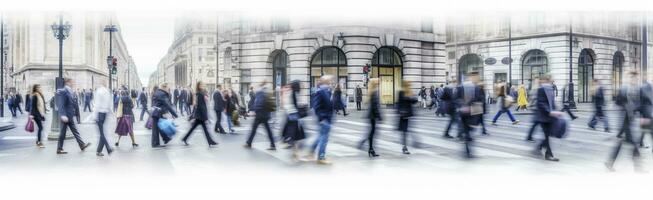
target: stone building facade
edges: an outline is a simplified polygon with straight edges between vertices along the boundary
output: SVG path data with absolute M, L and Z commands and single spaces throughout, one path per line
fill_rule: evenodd
M 6 65 L 13 69 L 10 73 L 14 80 L 14 88 L 24 94 L 28 91 L 29 87 L 34 84 L 41 84 L 47 98 L 51 97 L 55 88 L 55 79 L 58 75 L 58 66 L 59 58 L 58 41 L 54 36 L 50 26 L 58 20 L 61 13 L 65 22 L 69 22 L 72 26 L 69 37 L 63 42 L 63 57 L 64 77 L 76 79 L 76 88 L 83 89 L 96 88 L 100 83 L 108 85 L 108 76 L 107 57 L 109 53 L 109 35 L 104 30 L 105 26 L 112 23 L 120 30 L 120 26 L 113 12 L 7 12 L 5 16 L 5 25 L 8 30 L 8 40 L 10 44 L 8 53 L 9 61 Z M 113 54 L 118 60 L 118 72 L 113 78 L 114 89 L 120 85 L 129 85 L 133 88 L 141 87 L 136 66 L 130 56 L 120 31 L 113 33 Z
M 407 80 L 412 82 L 412 88 L 416 90 L 422 86 L 428 87 L 445 82 L 445 52 L 444 23 L 432 18 L 408 17 L 402 18 L 345 20 L 336 18 L 330 19 L 307 17 L 303 18 L 278 16 L 254 17 L 239 13 L 223 13 L 216 17 L 219 24 L 216 31 L 219 38 L 216 42 L 218 71 L 217 80 L 219 84 L 245 95 L 248 87 L 258 88 L 261 82 L 271 82 L 274 89 L 294 80 L 300 81 L 302 89 L 300 101 L 308 101 L 309 94 L 315 85 L 315 80 L 323 75 L 330 74 L 336 77 L 336 82 L 352 101 L 356 85 L 365 88 L 363 66 L 368 65 L 372 67 L 371 77 L 381 79 L 381 97 L 383 104 L 394 104 L 396 92 L 400 90 L 402 81 Z M 173 71 L 161 65 L 156 73 L 159 81 L 171 83 L 178 81 L 168 74 Z
M 544 12 L 522 13 L 469 13 L 451 17 L 447 21 L 447 68 L 451 71 L 450 78 L 464 78 L 464 73 L 471 70 L 481 71 L 486 86 L 499 82 L 508 82 L 511 73 L 510 84 L 530 87 L 532 80 L 543 74 L 551 74 L 560 90 L 568 84 L 570 80 L 570 32 L 571 36 L 571 79 L 574 84 L 575 102 L 591 102 L 590 87 L 591 80 L 599 80 L 606 90 L 606 95 L 613 95 L 615 90 L 628 81 L 626 72 L 630 70 L 642 71 L 642 58 L 647 59 L 649 64 L 653 57 L 649 50 L 646 56 L 642 55 L 642 26 L 652 27 L 651 21 L 646 21 L 648 13 L 626 12 L 586 12 L 576 13 Z M 648 31 L 648 39 L 646 43 L 650 50 L 653 34 Z M 511 50 L 512 72 L 509 71 L 509 46 Z M 487 87 L 488 93 L 493 93 L 492 87 Z M 649 69 L 647 75 L 650 81 L 651 74 Z

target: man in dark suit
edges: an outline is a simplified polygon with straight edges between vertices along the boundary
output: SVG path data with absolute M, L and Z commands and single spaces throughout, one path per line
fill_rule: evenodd
M 554 122 L 562 115 L 562 112 L 554 111 L 556 110 L 555 101 L 555 95 L 553 89 L 551 85 L 551 75 L 544 75 L 539 78 L 540 83 L 540 87 L 537 91 L 537 97 L 536 104 L 537 108 L 536 115 L 536 120 L 541 124 L 544 134 L 545 138 L 537 147 L 532 153 L 537 156 L 541 156 L 541 150 L 545 148 L 546 150 L 545 155 L 545 159 L 551 161 L 559 161 L 559 159 L 554 157 L 549 143 L 549 138 L 552 134 Z
M 260 86 L 262 86 L 260 90 L 256 92 L 254 106 L 253 110 L 255 113 L 255 117 L 250 134 L 247 141 L 245 145 L 246 148 L 251 148 L 252 143 L 257 130 L 258 126 L 262 124 L 267 132 L 270 143 L 268 150 L 277 150 L 274 141 L 274 137 L 268 121 L 271 117 L 271 111 L 275 110 L 276 105 L 272 105 L 270 98 L 269 93 L 266 86 L 268 82 L 263 81 Z
M 222 134 L 226 134 L 226 133 L 221 124 L 222 119 L 222 115 L 225 109 L 225 101 L 221 93 L 222 89 L 221 85 L 218 85 L 216 90 L 213 94 L 212 96 L 214 103 L 213 107 L 216 115 L 216 119 L 214 131 L 219 133 Z
M 74 85 L 74 81 L 71 79 L 65 79 L 64 84 L 65 84 L 64 88 L 58 89 L 56 95 L 56 103 L 61 123 L 60 126 L 60 132 L 58 140 L 57 154 L 68 154 L 63 149 L 63 144 L 66 134 L 68 127 L 70 129 L 79 146 L 82 151 L 89 147 L 91 143 L 85 143 L 82 139 L 73 121 L 73 117 L 75 116 L 78 111 L 78 105 L 74 98 L 75 92 L 71 89 Z
M 179 103 L 179 111 L 181 116 L 184 116 L 184 110 L 185 110 L 187 106 L 186 106 L 188 98 L 188 91 L 184 88 L 182 88 L 179 93 L 179 95 L 177 100 Z
M 179 105 L 179 99 L 180 91 L 178 87 L 179 86 L 176 86 L 173 92 L 173 107 L 176 109 Z
M 449 132 L 453 125 L 457 124 L 458 122 L 458 117 L 456 111 L 456 105 L 455 103 L 457 95 L 456 92 L 456 88 L 457 88 L 455 79 L 448 81 L 451 83 L 444 88 L 442 99 L 444 102 L 444 112 L 449 115 L 450 119 L 450 120 L 445 131 L 443 135 L 443 137 L 448 138 L 453 138 L 449 133 Z
M 459 91 L 457 94 L 456 102 L 460 114 L 461 120 L 462 135 L 461 135 L 465 145 L 465 155 L 468 159 L 472 157 L 471 147 L 473 140 L 471 134 L 473 131 L 473 126 L 477 126 L 481 124 L 484 107 L 484 95 L 482 90 L 479 86 L 480 82 L 480 76 L 478 72 L 475 71 L 468 73 L 467 77 L 469 81 L 467 81 L 460 85 L 457 90 Z
M 361 89 L 360 85 L 357 85 L 355 90 L 356 106 L 357 110 L 359 110 L 360 112 L 361 108 L 362 96 L 363 96 L 362 87 Z
M 594 87 L 594 91 L 592 97 L 595 108 L 595 112 L 593 117 L 592 117 L 588 123 L 588 125 L 591 129 L 595 129 L 595 128 L 599 121 L 602 121 L 604 124 L 605 132 L 609 132 L 610 128 L 609 129 L 609 124 L 604 112 L 605 101 L 604 94 L 604 89 L 600 84 L 598 80 L 594 79 L 592 82 L 592 86 Z
M 142 89 L 141 93 L 140 93 L 138 98 L 140 107 L 141 107 L 140 121 L 143 121 L 143 118 L 144 114 L 148 112 L 147 110 L 148 108 L 148 96 L 147 96 L 145 88 L 142 88 Z
M 92 90 L 89 89 L 89 90 L 83 92 L 84 104 L 83 112 L 84 111 L 85 113 L 88 109 L 88 112 L 92 112 L 91 106 L 92 98 Z
M 16 99 L 15 106 L 18 111 L 20 111 L 21 115 L 23 114 L 22 107 L 21 109 L 20 105 L 22 102 L 22 94 L 21 96 L 19 92 L 17 92 L 16 95 Z
M 640 171 L 640 153 L 634 140 L 631 128 L 632 125 L 636 116 L 636 112 L 641 109 L 641 99 L 650 99 L 650 95 L 644 95 L 649 97 L 642 98 L 642 90 L 637 87 L 638 77 L 638 72 L 633 70 L 630 74 L 630 83 L 619 89 L 615 102 L 621 109 L 623 121 L 619 135 L 625 134 L 625 138 L 619 140 L 611 153 L 609 158 L 605 165 L 609 170 L 614 171 L 614 164 L 624 143 L 631 145 L 633 149 L 632 156 L 636 169 Z M 640 120 L 641 122 L 650 124 L 650 117 L 648 120 L 643 116 Z

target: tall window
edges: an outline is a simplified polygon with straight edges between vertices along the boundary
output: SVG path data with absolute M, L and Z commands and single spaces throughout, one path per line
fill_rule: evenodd
M 273 62 L 273 77 L 274 89 L 276 89 L 286 84 L 287 82 L 287 76 L 286 72 L 287 72 L 286 68 L 288 67 L 288 55 L 285 51 L 281 50 L 279 50 L 274 57 Z
M 579 94 L 579 102 L 591 102 L 590 91 L 590 82 L 593 77 L 593 70 L 594 60 L 591 49 L 583 49 L 580 54 L 578 64 Z
M 459 62 L 459 75 L 458 77 L 461 82 L 465 80 L 468 73 L 474 71 L 478 71 L 482 78 L 483 74 L 483 62 L 481 58 L 476 54 L 467 54 L 463 56 L 462 56 Z
M 343 85 L 339 79 L 344 78 L 346 81 L 347 73 L 347 64 L 345 55 L 343 51 L 338 48 L 333 46 L 319 48 L 313 55 L 311 60 L 310 71 L 312 87 L 316 86 L 316 80 L 320 77 L 324 75 L 331 75 L 338 78 L 338 82 L 341 86 L 346 87 L 346 84 Z
M 614 54 L 613 59 L 613 73 L 612 82 L 613 96 L 616 96 L 618 89 L 621 88 L 623 79 L 623 70 L 624 56 L 622 52 L 618 51 Z
M 544 51 L 538 49 L 534 49 L 528 51 L 523 58 L 522 63 L 522 84 L 525 84 L 528 88 L 532 88 L 533 80 L 538 78 L 543 75 L 549 73 L 548 59 Z
M 395 101 L 395 94 L 400 90 L 402 81 L 402 59 L 401 55 L 398 50 L 393 47 L 380 47 L 374 54 L 372 60 L 372 65 L 371 78 L 379 78 L 379 84 L 380 100 L 382 104 L 393 104 Z

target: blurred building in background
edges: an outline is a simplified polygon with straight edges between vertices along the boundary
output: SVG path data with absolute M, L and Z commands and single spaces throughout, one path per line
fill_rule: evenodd
M 414 82 L 413 88 L 427 87 L 445 82 L 445 41 L 444 22 L 431 17 L 396 17 L 348 18 L 340 16 L 329 17 L 311 16 L 296 17 L 249 15 L 245 13 L 222 13 L 204 16 L 197 13 L 186 13 L 175 22 L 175 39 L 168 52 L 162 59 L 153 77 L 150 86 L 163 82 L 175 85 L 188 85 L 202 79 L 212 89 L 216 83 L 244 94 L 251 85 L 258 89 L 259 82 L 270 81 L 274 90 L 293 80 L 299 80 L 303 89 L 300 100 L 305 102 L 320 76 L 330 74 L 337 78 L 336 83 L 341 86 L 352 101 L 354 96 L 354 88 L 358 85 L 365 88 L 367 77 L 381 79 L 381 100 L 383 104 L 393 104 L 403 79 Z M 367 65 L 371 66 L 370 73 L 364 73 L 363 68 Z
M 118 65 L 117 72 L 113 77 L 114 88 L 121 85 L 137 88 L 141 87 L 141 82 L 138 77 L 138 70 L 129 53 L 120 31 L 120 26 L 113 12 L 5 12 L 5 29 L 8 43 L 7 60 L 5 73 L 9 76 L 7 91 L 17 90 L 24 94 L 28 91 L 28 87 L 34 84 L 41 84 L 47 98 L 53 95 L 55 84 L 55 79 L 58 75 L 59 52 L 58 48 L 59 42 L 54 36 L 51 25 L 59 21 L 59 15 L 62 14 L 64 22 L 69 22 L 72 27 L 70 35 L 63 43 L 63 57 L 64 77 L 76 79 L 76 88 L 83 89 L 95 88 L 100 83 L 108 84 L 108 76 L 107 57 L 109 53 L 109 33 L 104 31 L 105 26 L 111 24 L 116 25 L 119 31 L 113 33 L 113 56 L 117 58 Z
M 480 71 L 486 85 L 508 80 L 511 74 L 510 84 L 531 87 L 533 80 L 545 73 L 551 73 L 560 90 L 569 83 L 571 61 L 571 77 L 574 84 L 576 102 L 591 102 L 590 83 L 593 79 L 599 80 L 606 90 L 606 95 L 613 95 L 615 90 L 628 81 L 625 71 L 632 70 L 642 70 L 642 59 L 648 59 L 649 64 L 653 57 L 649 50 L 647 56 L 642 56 L 644 24 L 649 28 L 653 26 L 652 22 L 645 20 L 650 13 L 632 12 L 535 12 L 493 13 L 474 12 L 451 16 L 447 19 L 447 67 L 451 77 L 464 79 L 464 73 L 473 70 Z M 650 49 L 653 34 L 649 30 L 646 44 Z M 492 94 L 492 87 L 485 87 Z M 509 72 L 509 65 L 512 61 L 512 68 Z M 647 74 L 651 78 L 650 69 Z M 509 48 L 511 53 L 509 58 Z

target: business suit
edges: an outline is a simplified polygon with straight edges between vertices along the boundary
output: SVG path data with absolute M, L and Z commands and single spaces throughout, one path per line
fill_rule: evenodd
M 456 105 L 455 103 L 457 94 L 456 93 L 456 88 L 451 86 L 448 86 L 444 88 L 442 99 L 444 102 L 444 112 L 449 115 L 450 119 L 446 129 L 443 135 L 443 137 L 450 138 L 452 138 L 449 133 L 453 125 L 459 123 L 458 118 L 456 111 Z
M 73 98 L 74 106 L 73 104 L 75 117 L 77 119 L 77 123 L 80 124 L 81 124 L 79 103 L 80 105 L 80 99 L 78 93 L 73 93 Z
M 610 155 L 609 159 L 605 164 L 608 169 L 614 170 L 614 164 L 624 143 L 629 144 L 633 146 L 632 158 L 635 163 L 636 167 L 639 163 L 639 159 L 640 153 L 635 143 L 631 128 L 636 113 L 640 108 L 641 97 L 640 96 L 642 91 L 632 85 L 621 87 L 618 93 L 616 100 L 616 104 L 620 106 L 623 116 L 623 123 L 619 134 L 625 134 L 625 138 L 619 140 Z
M 141 92 L 138 98 L 139 103 L 141 108 L 140 121 L 143 121 L 143 117 L 145 113 L 148 113 L 148 99 L 147 95 L 144 91 L 142 92 Z
M 218 90 L 216 90 L 213 94 L 212 99 L 213 97 L 213 108 L 216 115 L 216 120 L 215 124 L 214 131 L 222 134 L 226 134 L 226 133 L 221 124 L 222 119 L 222 115 L 225 109 L 225 101 L 223 98 L 222 93 Z
M 152 103 L 153 111 L 151 116 L 153 120 L 152 137 L 152 142 L 151 140 L 152 147 L 160 147 L 160 139 L 161 137 L 166 145 L 171 139 L 166 135 L 161 133 L 158 127 L 158 123 L 160 118 L 162 118 L 164 114 L 169 113 L 175 117 L 179 117 L 178 116 L 174 109 L 173 105 L 170 104 L 170 96 L 168 92 L 159 88 L 152 96 Z
M 593 129 L 595 129 L 595 127 L 600 120 L 604 123 L 605 131 L 609 133 L 609 124 L 603 110 L 605 105 L 604 91 L 603 87 L 599 86 L 596 89 L 595 93 L 592 97 L 595 109 L 594 115 L 592 117 L 588 123 L 588 126 Z
M 92 93 L 89 91 L 83 93 L 84 102 L 84 106 L 83 111 L 86 112 L 88 108 L 89 113 L 90 112 L 92 112 L 91 106 L 92 98 Z
M 356 97 L 355 96 L 356 100 L 356 106 L 357 110 L 359 110 L 360 112 L 361 108 L 362 110 L 361 105 L 363 93 L 361 88 L 359 87 L 357 87 L 355 91 Z
M 255 97 L 255 101 L 253 110 L 256 115 L 252 127 L 250 134 L 246 143 L 246 147 L 251 147 L 257 129 L 260 124 L 264 124 L 263 125 L 267 132 L 270 143 L 270 147 L 269 150 L 274 150 L 276 149 L 274 141 L 274 137 L 271 129 L 268 122 L 271 116 L 271 108 L 267 107 L 270 106 L 267 102 L 269 98 L 265 87 L 256 93 Z
M 641 118 L 649 120 L 653 120 L 653 86 L 648 82 L 644 82 L 641 87 L 640 90 L 639 110 Z M 641 127 L 642 131 L 642 134 L 640 138 L 640 147 L 645 147 L 643 142 L 646 133 L 650 133 L 653 128 L 653 124 L 649 123 L 648 125 L 644 125 Z
M 207 141 L 209 146 L 214 145 L 218 145 L 211 137 L 206 125 L 206 121 L 208 120 L 208 111 L 206 99 L 206 95 L 204 91 L 198 91 L 195 96 L 196 102 L 195 108 L 193 113 L 194 117 L 191 127 L 183 138 L 182 140 L 186 145 L 188 139 L 193 132 L 197 126 L 201 125 L 205 135 Z
M 471 134 L 473 130 L 473 126 L 481 124 L 482 118 L 482 113 L 480 114 L 471 113 L 471 107 L 475 104 L 480 104 L 484 103 L 484 95 L 482 89 L 471 82 L 466 82 L 457 88 L 458 91 L 456 99 L 458 107 L 465 111 L 460 113 L 461 120 L 460 122 L 462 129 L 461 135 L 465 145 L 465 156 L 468 158 L 472 157 L 471 147 L 471 143 L 473 140 Z
M 179 111 L 182 116 L 184 116 L 184 111 L 185 109 L 188 115 L 189 111 L 185 108 L 187 108 L 188 93 L 187 90 L 183 89 L 182 89 L 179 95 L 178 101 L 179 103 Z
M 66 117 L 68 119 L 67 123 L 61 120 L 60 128 L 60 132 L 58 140 L 57 148 L 58 152 L 63 151 L 63 147 L 64 141 L 68 127 L 69 127 L 81 150 L 83 150 L 91 144 L 89 143 L 85 143 L 82 139 L 73 121 L 73 117 L 75 116 L 78 111 L 78 105 L 74 98 L 74 93 L 68 85 L 63 88 L 57 90 L 56 99 L 56 103 L 58 111 L 58 114 L 60 118 Z
M 541 151 L 544 147 L 546 150 L 545 155 L 545 159 L 557 161 L 554 157 L 549 143 L 549 138 L 552 133 L 553 129 L 553 123 L 557 120 L 557 117 L 551 116 L 551 112 L 555 111 L 555 97 L 552 88 L 549 84 L 542 84 L 540 88 L 539 87 L 537 91 L 537 95 L 536 106 L 537 106 L 536 119 L 541 125 L 545 136 L 544 140 L 538 145 L 536 150 L 533 152 L 540 156 L 541 156 Z

